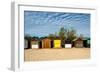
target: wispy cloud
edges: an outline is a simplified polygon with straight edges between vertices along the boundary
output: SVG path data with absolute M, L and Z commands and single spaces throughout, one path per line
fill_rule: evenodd
M 35 36 L 44 36 L 50 34 L 48 33 L 52 33 L 56 32 L 62 27 L 68 28 L 69 27 L 73 27 L 77 30 L 78 34 L 84 34 L 86 36 L 90 36 L 90 14 L 80 13 L 71 13 L 55 12 L 49 12 L 33 11 L 24 11 L 24 16 L 25 30 L 25 34 L 29 34 Z

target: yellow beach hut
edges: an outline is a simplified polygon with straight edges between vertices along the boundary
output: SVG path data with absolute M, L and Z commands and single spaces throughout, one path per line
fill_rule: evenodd
M 61 40 L 57 39 L 55 40 L 54 41 L 54 48 L 61 48 Z

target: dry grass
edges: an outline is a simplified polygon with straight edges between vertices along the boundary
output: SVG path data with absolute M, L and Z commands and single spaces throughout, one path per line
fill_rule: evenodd
M 44 60 L 42 61 L 49 60 L 63 60 L 76 59 L 85 59 L 90 58 L 90 48 L 70 48 L 68 49 L 63 48 L 59 49 L 26 49 L 25 52 L 24 57 L 25 61 L 39 61 Z

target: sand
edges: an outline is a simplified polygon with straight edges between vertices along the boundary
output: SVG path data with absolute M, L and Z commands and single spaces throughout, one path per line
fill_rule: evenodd
M 68 48 L 70 49 L 66 48 L 54 49 L 50 48 L 52 49 L 49 48 L 47 49 L 25 49 L 24 54 L 24 60 L 27 61 L 39 61 L 54 60 L 63 60 L 78 59 L 86 59 L 90 58 L 90 48 Z

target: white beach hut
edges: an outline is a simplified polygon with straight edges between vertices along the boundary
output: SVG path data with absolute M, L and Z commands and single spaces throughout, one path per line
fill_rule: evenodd
M 28 48 L 28 40 L 26 39 L 24 39 L 24 48 Z
M 72 48 L 72 44 L 71 40 L 67 40 L 69 39 L 65 40 L 65 48 Z
M 34 39 L 32 39 L 31 42 L 31 47 L 32 49 L 36 49 L 39 48 L 39 41 Z

